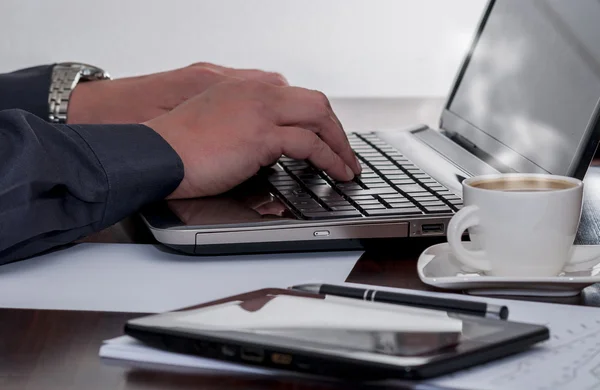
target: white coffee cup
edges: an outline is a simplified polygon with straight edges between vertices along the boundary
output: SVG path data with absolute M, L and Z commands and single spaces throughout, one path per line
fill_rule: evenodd
M 464 180 L 462 184 L 463 188 L 464 207 L 453 217 L 448 227 L 448 241 L 455 258 L 466 266 L 493 276 L 537 277 L 558 275 L 568 263 L 573 264 L 571 260 L 574 240 L 582 211 L 583 184 L 580 180 L 569 177 L 540 174 L 516 174 L 488 175 L 475 177 Z M 461 241 L 463 233 L 468 229 L 473 245 L 479 250 L 467 250 Z

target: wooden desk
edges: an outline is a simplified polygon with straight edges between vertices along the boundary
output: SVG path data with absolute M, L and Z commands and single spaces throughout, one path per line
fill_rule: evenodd
M 102 340 L 120 335 L 124 322 L 140 314 L 1 309 L 0 314 L 0 390 L 43 390 L 168 389 L 223 389 L 227 388 L 252 389 L 350 389 L 352 385 L 321 382 L 301 381 L 297 379 L 274 377 L 238 376 L 206 373 L 178 372 L 174 369 L 160 368 L 136 368 L 105 364 L 98 356 L 98 350 Z M 418 289 L 430 289 L 417 278 L 415 264 L 418 256 L 426 247 L 441 240 L 409 240 L 400 246 L 375 252 L 367 252 L 359 261 L 347 279 L 352 282 Z M 600 244 L 600 166 L 591 169 L 586 180 L 586 197 L 580 230 L 577 241 L 582 244 Z M 91 237 L 87 241 L 102 242 L 152 242 L 152 238 L 136 219 L 132 218 Z M 436 123 L 432 119 L 419 117 L 419 112 L 429 114 L 435 110 L 431 107 L 441 107 L 439 100 L 420 103 L 410 99 L 404 107 L 414 108 L 404 110 L 405 126 L 415 122 Z M 558 303 L 600 306 L 600 291 L 598 286 L 590 286 L 578 297 L 550 300 Z M 351 108 L 356 101 L 346 106 L 347 113 L 363 120 L 368 117 Z M 379 118 L 381 124 L 387 119 Z

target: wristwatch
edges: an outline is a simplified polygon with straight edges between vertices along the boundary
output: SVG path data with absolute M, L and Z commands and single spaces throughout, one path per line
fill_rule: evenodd
M 68 106 L 71 93 L 78 83 L 83 81 L 102 80 L 110 79 L 109 74 L 100 68 L 91 65 L 80 63 L 67 62 L 56 64 L 53 68 L 48 100 L 49 110 L 49 121 L 53 123 L 66 123 L 67 119 Z

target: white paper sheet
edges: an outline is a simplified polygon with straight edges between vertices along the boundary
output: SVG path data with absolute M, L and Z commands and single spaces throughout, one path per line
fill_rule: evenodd
M 461 299 L 477 301 L 485 301 L 496 304 L 507 305 L 509 309 L 509 320 L 519 322 L 546 325 L 550 330 L 551 338 L 526 352 L 429 381 L 426 384 L 451 388 L 481 390 L 509 389 L 514 390 L 586 389 L 600 389 L 600 308 L 487 298 L 461 295 Z M 457 298 L 456 294 L 420 292 L 410 290 L 376 287 L 376 289 Z
M 509 320 L 545 325 L 550 328 L 551 339 L 523 353 L 415 385 L 418 389 L 443 388 L 490 390 L 494 389 L 531 390 L 566 389 L 600 389 L 600 308 L 518 301 L 465 296 L 460 299 L 480 301 L 484 300 L 491 303 L 508 305 L 510 312 Z M 102 356 L 192 367 L 214 370 L 228 370 L 238 372 L 262 374 L 272 374 L 272 371 L 250 368 L 241 365 L 227 364 L 208 359 L 195 358 L 156 350 L 146 347 L 130 339 L 117 339 L 118 348 L 103 346 L 101 352 Z M 455 294 L 444 294 L 378 287 L 379 290 L 397 291 L 457 298 Z M 397 382 L 389 380 L 390 385 Z
M 600 308 L 512 301 L 508 304 L 511 311 L 510 320 L 546 325 L 550 329 L 551 339 L 524 353 L 437 380 L 433 383 L 451 387 L 482 390 L 487 389 L 539 390 L 558 389 L 600 389 Z
M 133 312 L 159 312 L 173 310 L 232 295 L 266 287 L 287 287 L 308 280 L 326 280 L 333 283 L 344 281 L 363 252 L 308 253 L 207 257 L 189 256 L 166 251 L 160 246 L 132 244 L 91 244 L 86 243 L 45 255 L 0 267 L 0 307 L 7 308 L 53 309 Z

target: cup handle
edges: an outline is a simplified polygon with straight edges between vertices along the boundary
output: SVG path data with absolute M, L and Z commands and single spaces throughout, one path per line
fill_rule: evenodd
M 477 251 L 467 250 L 462 243 L 462 234 L 469 228 L 477 225 L 480 223 L 478 215 L 479 208 L 474 205 L 470 205 L 464 207 L 456 213 L 450 221 L 448 228 L 447 236 L 449 245 L 457 260 L 466 265 L 472 268 L 483 271 L 491 271 L 491 265 L 484 255 L 484 251 Z
M 577 259 L 571 258 L 569 262 L 564 267 L 575 266 L 583 263 L 592 262 L 600 262 L 600 245 L 584 245 L 579 247 L 581 252 L 581 258 Z

